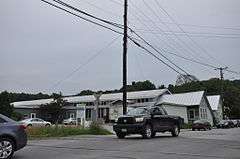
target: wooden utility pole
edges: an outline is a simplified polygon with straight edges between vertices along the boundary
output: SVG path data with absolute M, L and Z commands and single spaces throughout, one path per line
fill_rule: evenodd
M 125 115 L 127 111 L 127 37 L 128 33 L 126 32 L 128 32 L 127 23 L 127 0 L 124 0 L 124 17 L 123 15 L 124 21 L 124 29 L 123 46 L 123 114 Z
M 220 72 L 220 79 L 221 81 L 220 86 L 221 84 L 220 89 L 220 95 L 223 101 L 224 101 L 224 88 L 223 84 L 224 76 L 223 70 L 225 70 L 229 68 L 227 67 L 222 68 L 224 67 L 219 67 L 221 68 L 217 68 L 214 70 L 219 70 Z M 225 111 L 224 108 L 224 103 L 222 106 L 222 111 L 223 119 L 225 119 L 224 112 Z

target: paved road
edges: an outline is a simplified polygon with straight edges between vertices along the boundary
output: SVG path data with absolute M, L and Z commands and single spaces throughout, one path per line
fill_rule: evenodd
M 30 141 L 27 147 L 15 154 L 14 159 L 116 159 L 114 158 L 123 159 L 159 159 L 157 158 L 166 159 L 236 159 L 240 159 L 240 128 L 235 128 L 233 129 L 229 129 L 221 130 L 217 129 L 209 131 L 183 131 L 178 138 L 171 137 L 168 133 L 164 134 L 160 134 L 156 138 L 148 140 L 141 139 L 141 136 L 132 136 L 122 140 L 118 139 L 114 136 L 86 136 L 66 138 L 35 141 Z

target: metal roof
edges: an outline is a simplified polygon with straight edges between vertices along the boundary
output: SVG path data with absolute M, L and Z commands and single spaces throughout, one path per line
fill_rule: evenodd
M 207 96 L 207 98 L 212 109 L 213 110 L 218 110 L 218 106 L 220 103 L 220 95 L 214 95 L 212 96 Z
M 204 91 L 199 91 L 197 92 L 181 93 L 177 94 L 163 95 L 162 97 L 157 104 L 171 104 L 182 105 L 187 106 L 200 105 L 202 99 L 204 94 Z
M 171 93 L 167 90 L 169 89 L 158 89 L 156 90 L 140 91 L 132 92 L 128 92 L 127 95 L 127 99 L 129 100 L 133 99 L 150 98 L 155 98 L 164 94 L 165 93 Z M 11 103 L 13 104 L 15 108 L 23 108 L 35 106 L 49 103 L 53 101 L 53 99 L 43 99 L 41 100 L 24 101 Z M 90 96 L 80 96 L 68 97 L 64 97 L 63 99 L 70 103 L 74 103 L 89 102 L 93 102 L 95 101 L 95 97 L 92 95 L 88 95 Z M 100 96 L 100 101 L 109 101 L 122 100 L 122 93 L 114 93 L 110 94 L 102 94 L 101 98 Z

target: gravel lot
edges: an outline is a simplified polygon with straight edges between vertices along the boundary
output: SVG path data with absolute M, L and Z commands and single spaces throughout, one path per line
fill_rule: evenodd
M 170 134 L 159 134 L 156 138 L 147 140 L 142 139 L 141 136 L 134 135 L 121 140 L 116 138 L 114 135 L 106 136 L 80 136 L 46 140 L 39 140 L 29 141 L 28 146 L 16 153 L 13 159 L 116 159 L 114 158 L 123 159 L 155 159 L 159 158 L 164 159 L 229 159 L 240 159 L 240 128 L 235 128 L 231 129 L 214 129 L 210 131 L 182 131 L 179 137 L 175 138 L 170 136 Z

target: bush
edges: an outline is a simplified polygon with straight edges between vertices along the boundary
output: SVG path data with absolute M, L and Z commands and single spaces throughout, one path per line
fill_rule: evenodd
M 39 138 L 56 137 L 62 137 L 78 135 L 107 135 L 111 134 L 110 132 L 104 129 L 100 126 L 91 124 L 92 125 L 88 128 L 78 127 L 35 127 L 27 128 L 27 132 L 28 136 L 30 139 L 35 138 Z
M 185 124 L 182 124 L 181 128 L 184 129 L 191 129 L 192 128 L 192 124 L 188 123 L 189 124 L 183 123 Z

